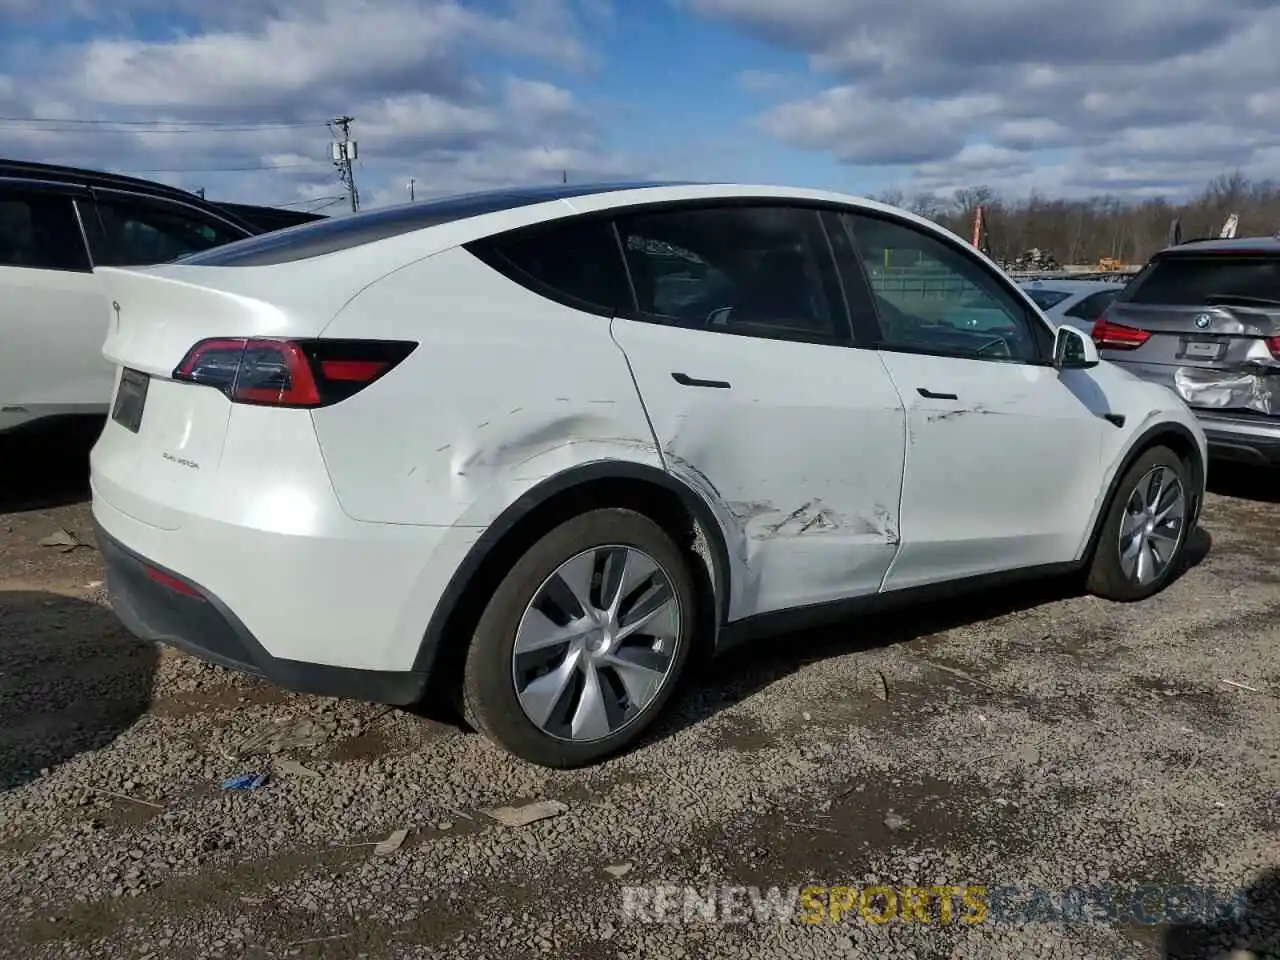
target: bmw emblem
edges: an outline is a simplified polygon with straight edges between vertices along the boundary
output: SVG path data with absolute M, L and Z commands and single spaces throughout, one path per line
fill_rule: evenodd
M 1195 317 L 1194 322 L 1195 326 L 1200 329 L 1205 329 L 1209 327 L 1212 321 L 1210 314 L 1201 314 Z

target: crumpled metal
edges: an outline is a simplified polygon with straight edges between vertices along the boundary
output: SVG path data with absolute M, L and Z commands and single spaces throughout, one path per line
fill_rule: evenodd
M 1180 367 L 1174 372 L 1174 390 L 1189 406 L 1212 409 L 1256 411 L 1268 415 L 1280 414 L 1280 361 L 1273 356 L 1265 340 L 1257 339 L 1250 343 L 1244 362 L 1225 368 L 1201 367 Z
M 1273 415 L 1280 411 L 1280 366 L 1251 365 L 1228 370 L 1208 368 L 1179 367 L 1174 374 L 1174 390 L 1189 406 L 1214 409 L 1243 409 Z

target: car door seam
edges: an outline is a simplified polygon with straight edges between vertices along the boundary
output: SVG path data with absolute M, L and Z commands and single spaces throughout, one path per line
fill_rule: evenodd
M 624 361 L 643 415 L 650 431 L 659 460 L 663 470 L 671 473 L 666 453 L 659 438 L 629 357 L 626 351 L 616 337 L 614 330 L 615 324 L 619 322 L 617 316 L 609 320 L 609 336 L 623 357 Z
M 899 478 L 899 485 L 897 515 L 897 539 L 894 556 L 886 567 L 881 579 L 877 592 L 882 593 L 901 553 L 904 505 L 905 480 L 909 464 L 912 441 L 909 410 L 906 401 L 880 351 L 876 350 L 875 355 L 892 389 L 897 397 L 902 414 L 903 431 L 902 454 L 902 466 Z

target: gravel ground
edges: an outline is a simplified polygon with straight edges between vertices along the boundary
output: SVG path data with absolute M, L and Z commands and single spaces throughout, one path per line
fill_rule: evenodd
M 1141 605 L 1111 605 L 1047 583 L 759 644 L 721 660 L 641 749 L 595 769 L 561 774 L 519 764 L 477 736 L 439 718 L 354 702 L 297 696 L 130 638 L 107 609 L 79 475 L 69 477 L 62 506 L 29 488 L 0 501 L 0 893 L 10 958 L 455 958 L 1195 957 L 1280 957 L 1280 542 L 1270 478 L 1219 472 L 1186 573 L 1162 595 Z M 964 923 L 959 898 L 948 924 L 933 897 L 929 922 L 872 922 L 855 909 L 839 923 L 804 923 L 791 887 L 985 887 L 986 921 Z M 1150 886 L 1149 913 L 1072 914 L 1070 887 L 1093 897 Z M 537 800 L 560 801 L 562 813 L 526 826 L 503 826 L 484 811 Z M 703 896 L 721 887 L 719 921 L 682 908 L 685 887 Z M 1234 917 L 1207 920 L 1194 895 L 1240 896 Z M 789 921 L 750 904 L 773 886 L 797 912 Z M 220 789 L 227 776 L 270 772 L 266 786 L 242 793 Z M 667 923 L 652 914 L 656 885 L 673 885 Z M 64 530 L 90 546 L 40 546 Z M 400 848 L 380 854 L 374 843 L 407 829 Z

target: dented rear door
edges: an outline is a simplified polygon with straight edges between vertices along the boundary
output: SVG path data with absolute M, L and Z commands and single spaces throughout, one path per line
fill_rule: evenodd
M 897 550 L 905 429 L 903 405 L 874 351 L 852 347 L 838 285 L 834 283 L 815 212 L 737 208 L 620 218 L 618 225 L 643 311 L 634 318 L 613 320 L 612 335 L 626 355 L 668 469 L 715 503 L 730 534 L 729 548 L 741 580 L 732 593 L 730 618 L 876 592 Z

